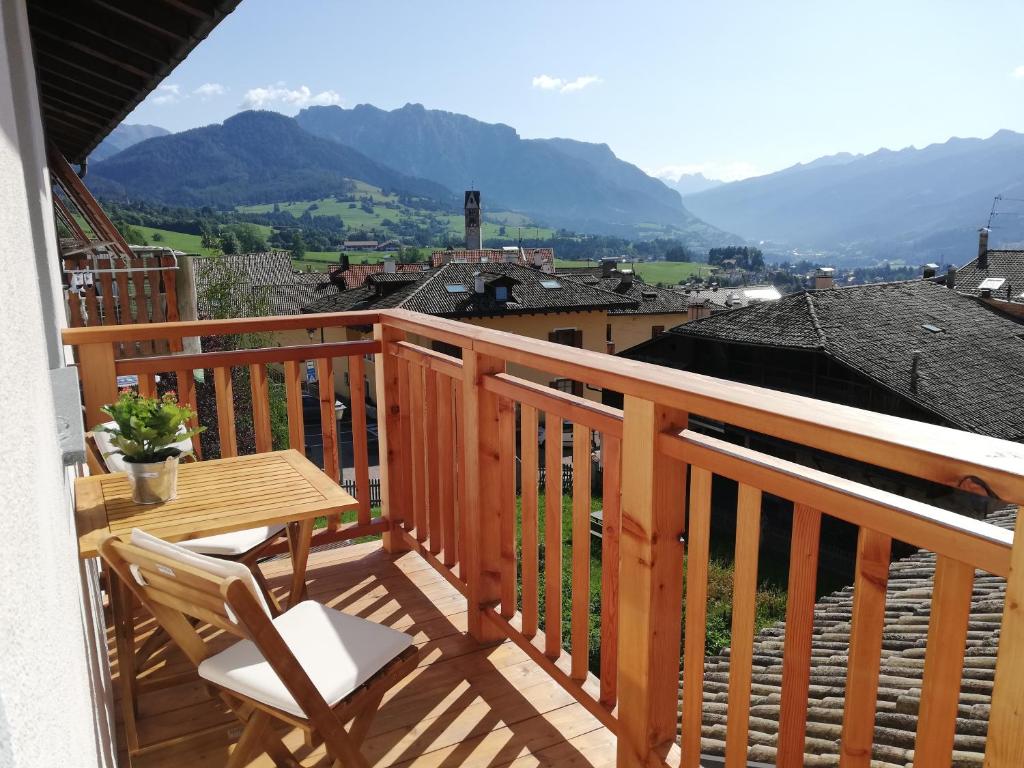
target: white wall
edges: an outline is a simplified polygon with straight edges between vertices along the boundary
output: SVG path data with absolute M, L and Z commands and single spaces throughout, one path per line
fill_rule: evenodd
M 86 767 L 112 764 L 108 735 L 109 696 L 104 671 L 95 652 L 95 611 L 84 608 L 82 583 L 92 583 L 80 567 L 71 515 L 70 479 L 61 464 L 48 370 L 62 365 L 63 354 L 58 335 L 64 317 L 58 301 L 56 241 L 45 169 L 44 149 L 25 13 L 22 0 L 1 0 L 0 5 L 0 301 L 0 615 L 0 766 L 13 768 Z

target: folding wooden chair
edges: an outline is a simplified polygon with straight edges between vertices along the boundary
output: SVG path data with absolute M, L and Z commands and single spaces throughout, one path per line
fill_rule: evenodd
M 307 600 L 273 619 L 250 572 L 242 565 L 200 555 L 136 530 L 129 545 L 110 535 L 99 546 L 102 557 L 163 626 L 198 669 L 199 676 L 212 685 L 245 726 L 227 764 L 228 768 L 242 767 L 259 754 L 266 753 L 279 768 L 299 766 L 273 727 L 275 719 L 305 731 L 309 745 L 323 742 L 335 768 L 369 768 L 359 749 L 385 693 L 416 667 L 418 654 L 409 635 Z M 188 617 L 238 636 L 240 640 L 215 654 Z

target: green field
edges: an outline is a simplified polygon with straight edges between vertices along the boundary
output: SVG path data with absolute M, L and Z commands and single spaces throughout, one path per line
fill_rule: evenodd
M 164 246 L 190 254 L 213 255 L 220 251 L 203 247 L 201 237 L 198 235 L 183 233 L 143 226 L 132 226 L 133 229 L 143 235 L 146 243 L 130 243 L 134 245 L 155 245 Z M 159 239 L 155 238 L 154 234 L 159 235 Z

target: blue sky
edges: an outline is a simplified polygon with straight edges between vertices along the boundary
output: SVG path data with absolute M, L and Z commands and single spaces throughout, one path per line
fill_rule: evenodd
M 514 126 L 525 138 L 561 136 L 609 144 L 616 154 L 650 172 L 669 175 L 700 170 L 713 177 L 731 179 L 768 172 L 839 151 L 863 152 L 945 141 L 952 136 L 988 136 L 1003 127 L 1024 132 L 1024 3 L 1019 0 L 810 0 L 540 1 L 459 3 L 446 0 L 245 0 L 128 119 L 177 130 L 220 121 L 245 107 L 256 106 L 293 114 L 304 105 L 370 103 L 389 109 L 413 102 Z

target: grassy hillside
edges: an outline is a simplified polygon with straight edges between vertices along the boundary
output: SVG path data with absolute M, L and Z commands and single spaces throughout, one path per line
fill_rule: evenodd
M 464 231 L 462 214 L 425 210 L 401 205 L 397 195 L 383 193 L 380 188 L 354 180 L 355 190 L 349 194 L 315 200 L 292 201 L 269 204 L 237 206 L 236 211 L 248 213 L 270 213 L 276 210 L 298 218 L 307 212 L 312 216 L 340 216 L 348 230 L 362 230 L 375 235 L 377 240 L 400 236 L 402 225 L 425 227 L 440 233 L 446 233 L 454 238 L 461 238 Z M 518 235 L 518 227 L 523 227 L 523 236 L 533 239 L 549 239 L 555 233 L 549 228 L 536 226 L 524 215 L 511 212 L 484 212 L 484 240 L 515 239 Z
M 696 275 L 707 277 L 710 269 L 707 264 L 695 262 L 663 262 L 639 262 L 623 265 L 630 268 L 647 283 L 654 284 L 660 283 L 669 284 L 676 284 Z M 556 258 L 556 268 L 566 268 L 596 265 L 596 262 L 576 261 Z

